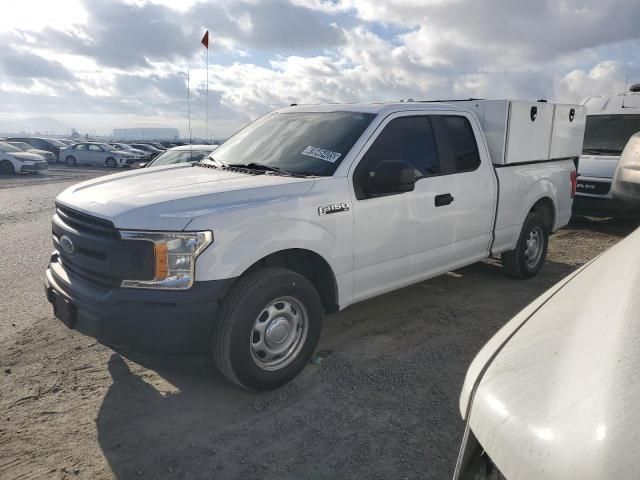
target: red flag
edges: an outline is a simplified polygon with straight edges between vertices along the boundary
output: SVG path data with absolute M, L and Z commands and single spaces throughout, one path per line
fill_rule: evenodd
M 207 29 L 201 41 L 201 42 L 208 50 L 209 44 L 209 33 Z

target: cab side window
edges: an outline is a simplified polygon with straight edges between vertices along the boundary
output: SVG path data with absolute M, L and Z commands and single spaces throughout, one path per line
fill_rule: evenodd
M 438 149 L 442 158 L 443 168 L 443 173 L 451 174 L 472 171 L 478 168 L 480 164 L 480 157 L 474 133 L 470 123 L 466 117 L 451 115 L 443 115 L 441 116 L 433 116 L 432 120 L 438 144 Z
M 90 144 L 89 146 L 89 150 L 91 151 L 95 151 L 98 152 L 103 150 L 97 145 Z
M 358 198 L 368 198 L 366 193 L 377 166 L 384 161 L 405 161 L 412 165 L 417 179 L 441 174 L 442 171 L 430 118 L 426 116 L 408 116 L 394 119 L 387 124 L 371 146 L 360 162 L 354 174 L 356 192 Z

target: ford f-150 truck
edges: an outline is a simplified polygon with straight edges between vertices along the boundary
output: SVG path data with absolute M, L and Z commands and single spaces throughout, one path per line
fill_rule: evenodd
M 317 347 L 324 313 L 337 311 L 362 300 L 501 254 L 506 272 L 520 279 L 534 276 L 544 263 L 549 234 L 569 221 L 576 181 L 574 161 L 582 149 L 584 112 L 576 106 L 504 101 L 468 101 L 464 102 L 291 106 L 264 116 L 234 135 L 211 155 L 196 164 L 167 166 L 101 177 L 70 187 L 58 196 L 52 226 L 55 250 L 46 273 L 46 293 L 56 316 L 68 326 L 119 349 L 178 352 L 210 351 L 219 369 L 230 380 L 249 389 L 268 389 L 284 384 L 302 370 Z

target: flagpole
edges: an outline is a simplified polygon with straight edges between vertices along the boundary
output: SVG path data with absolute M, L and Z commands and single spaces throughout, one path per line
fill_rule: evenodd
M 209 49 L 207 44 L 206 53 L 206 138 L 206 142 L 209 143 L 209 132 L 208 128 L 209 114 Z
M 191 146 L 192 140 L 191 128 L 190 115 L 190 70 L 188 66 L 187 77 L 187 93 L 188 115 L 188 127 L 189 143 Z

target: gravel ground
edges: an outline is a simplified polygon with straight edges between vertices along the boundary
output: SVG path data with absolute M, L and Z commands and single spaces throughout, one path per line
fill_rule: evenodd
M 458 409 L 458 397 L 468 364 L 479 349 L 512 316 L 551 285 L 616 242 L 635 228 L 634 222 L 579 220 L 552 237 L 547 265 L 537 277 L 527 282 L 505 278 L 497 261 L 487 261 L 354 306 L 326 318 L 318 355 L 297 379 L 277 391 L 257 394 L 241 391 L 225 382 L 212 368 L 206 357 L 125 357 L 65 327 L 53 317 L 42 290 L 42 276 L 51 249 L 49 224 L 54 196 L 74 181 L 100 174 L 105 170 L 68 172 L 60 166 L 59 180 L 0 179 L 0 228 L 6 253 L 0 258 L 3 297 L 0 318 L 0 479 L 37 478 L 331 479 L 336 478 L 389 479 L 450 479 L 463 430 Z

